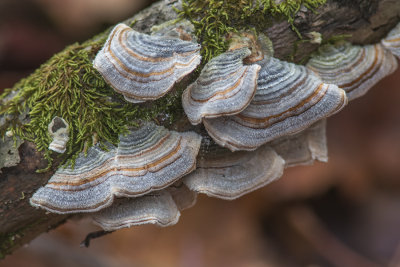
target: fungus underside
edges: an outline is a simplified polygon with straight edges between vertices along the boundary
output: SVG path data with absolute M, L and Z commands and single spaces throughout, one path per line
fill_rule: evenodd
M 195 26 L 195 32 L 202 46 L 201 54 L 204 62 L 220 54 L 226 50 L 228 45 L 224 37 L 230 32 L 236 32 L 244 30 L 254 31 L 259 34 L 275 21 L 273 20 L 281 20 L 286 19 L 298 36 L 302 37 L 294 24 L 294 19 L 296 14 L 303 5 L 314 12 L 314 9 L 326 3 L 326 0 L 286 0 L 276 3 L 276 0 L 182 0 L 182 10 L 177 10 L 179 17 L 187 19 Z

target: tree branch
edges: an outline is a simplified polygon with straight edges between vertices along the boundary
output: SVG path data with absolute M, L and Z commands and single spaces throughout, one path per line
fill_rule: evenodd
M 42 153 L 37 151 L 33 143 L 25 141 L 18 149 L 21 160 L 17 166 L 3 168 L 0 177 L 0 257 L 10 253 L 22 245 L 28 242 L 40 234 L 56 227 L 66 221 L 67 216 L 63 215 L 46 214 L 43 210 L 39 210 L 30 206 L 29 199 L 38 188 L 44 185 L 53 174 L 59 162 L 54 162 L 52 170 L 42 173 L 35 173 L 37 169 L 46 167 L 47 163 Z M 327 4 L 318 9 L 316 13 L 303 9 L 298 12 L 295 19 L 295 25 L 303 36 L 310 32 L 315 31 L 320 33 L 326 38 L 336 35 L 345 34 L 352 34 L 351 41 L 355 43 L 362 44 L 377 42 L 386 35 L 388 31 L 400 21 L 400 6 L 397 0 L 328 0 Z M 166 0 L 155 4 L 124 22 L 130 24 L 135 21 L 133 28 L 142 32 L 148 32 L 152 26 L 177 17 L 171 6 L 178 5 L 177 1 L 171 0 Z M 287 21 L 275 23 L 272 27 L 268 28 L 266 32 L 274 44 L 275 56 L 282 59 L 287 59 L 293 52 L 293 45 L 298 39 L 297 35 L 291 30 Z M 308 55 L 319 46 L 308 42 L 300 42 L 293 61 L 299 62 L 303 59 L 304 55 Z

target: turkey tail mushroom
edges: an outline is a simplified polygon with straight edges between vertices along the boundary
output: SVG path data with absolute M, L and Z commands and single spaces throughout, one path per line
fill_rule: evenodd
M 186 114 L 191 123 L 195 125 L 201 123 L 202 118 L 212 118 L 236 114 L 246 108 L 254 96 L 257 85 L 257 79 L 260 66 L 256 64 L 248 65 L 243 65 L 243 59 L 251 55 L 251 51 L 246 47 L 234 50 L 228 51 L 210 60 L 203 69 L 198 79 L 185 90 L 182 96 L 182 104 Z
M 210 152 L 200 156 L 198 160 L 198 168 L 193 172 L 183 178 L 183 182 L 192 190 L 215 197 L 229 200 L 234 199 L 257 189 L 281 177 L 283 173 L 285 162 L 270 146 L 263 146 L 253 152 L 244 151 L 234 152 L 215 146 L 214 150 L 209 148 Z
M 393 54 L 396 56 L 400 59 L 400 23 L 398 23 L 396 27 L 391 30 L 388 34 L 381 42 L 381 44 Z
M 178 182 L 165 189 L 151 193 L 137 198 L 132 198 L 118 199 L 109 207 L 91 215 L 94 222 L 106 231 L 112 231 L 137 225 L 146 224 L 155 224 L 162 227 L 170 226 L 176 224 L 179 219 L 181 211 L 194 205 L 196 201 L 197 193 L 190 191 L 182 182 Z
M 328 44 L 321 47 L 316 54 L 313 55 L 306 66 L 313 71 L 325 82 L 335 84 L 345 91 L 350 101 L 363 95 L 379 81 L 396 70 L 397 66 L 397 61 L 395 57 L 380 44 L 361 46 L 357 46 L 344 41 L 334 44 Z
M 171 195 L 180 211 L 190 208 L 195 205 L 195 204 L 197 200 L 197 192 L 190 190 L 184 183 L 183 184 L 182 179 L 165 189 L 171 194 Z
M 178 208 L 170 193 L 165 190 L 160 190 L 162 191 L 155 192 L 133 199 L 125 198 L 116 200 L 113 205 L 92 215 L 92 220 L 106 231 L 112 231 L 137 225 L 148 224 L 154 224 L 165 227 L 176 224 L 181 216 Z
M 46 185 L 38 190 L 31 199 L 31 205 L 44 208 L 52 212 L 59 213 L 94 212 L 109 206 L 113 202 L 114 196 L 137 197 L 153 191 L 165 188 L 195 169 L 196 158 L 200 145 L 201 137 L 194 133 L 177 133 L 151 123 L 146 123 L 137 130 L 131 129 L 128 135 L 120 137 L 120 142 L 117 148 L 110 146 L 108 151 L 103 151 L 97 146 L 89 148 L 87 157 L 82 152 L 76 161 L 75 168 L 59 168 Z
M 285 161 L 285 167 L 288 167 L 300 165 L 310 165 L 316 160 L 323 162 L 328 162 L 328 152 L 326 136 L 326 118 L 314 124 L 305 130 L 297 134 L 288 136 L 282 137 L 271 142 L 270 145 Z
M 266 143 L 275 139 L 302 131 L 314 123 L 337 112 L 347 104 L 347 98 L 345 92 L 333 84 L 327 84 L 323 82 L 312 72 L 301 66 L 279 60 L 275 58 L 263 59 L 262 67 L 259 74 L 256 94 L 247 108 L 237 115 L 211 119 L 204 119 L 203 123 L 210 136 L 220 145 L 228 148 L 232 151 L 241 150 L 254 150 Z
M 102 50 L 98 53 L 94 61 L 94 66 L 102 75 L 105 80 L 118 92 L 124 95 L 127 101 L 135 103 L 158 99 L 167 93 L 173 86 L 173 85 L 195 69 L 200 62 L 200 47 L 198 44 L 176 38 L 164 36 L 150 35 L 137 32 L 124 24 L 118 24 L 112 31 Z
M 282 176 L 284 168 L 299 165 L 311 164 L 315 160 L 327 162 L 326 130 L 326 120 L 322 120 L 296 135 L 283 137 L 276 140 L 267 145 L 262 146 L 255 151 L 250 152 L 246 151 L 231 152 L 214 144 L 208 145 L 206 149 L 201 149 L 197 161 L 197 169 L 183 178 L 182 180 L 191 190 L 214 197 L 225 199 L 234 199 L 264 186 L 274 181 Z

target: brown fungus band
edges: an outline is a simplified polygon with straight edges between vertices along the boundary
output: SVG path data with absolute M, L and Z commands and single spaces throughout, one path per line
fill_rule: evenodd
M 254 96 L 257 85 L 257 79 L 260 66 L 256 64 L 250 65 L 243 65 L 243 59 L 251 55 L 251 51 L 246 47 L 234 50 L 226 52 L 210 60 L 203 69 L 198 79 L 185 90 L 182 96 L 182 104 L 186 114 L 191 123 L 195 125 L 201 123 L 203 118 L 213 118 L 217 117 L 237 114 L 247 107 Z
M 314 160 L 327 161 L 327 155 L 325 118 L 337 112 L 347 104 L 347 96 L 351 99 L 362 95 L 379 80 L 394 71 L 398 64 L 393 55 L 399 56 L 399 25 L 379 44 L 358 47 L 345 42 L 322 46 L 305 67 L 274 59 L 272 45 L 262 34 L 257 41 L 252 34 L 232 35 L 229 50 L 209 61 L 204 67 L 198 79 L 185 90 L 182 99 L 182 104 L 191 123 L 196 124 L 203 122 L 207 131 L 217 144 L 207 145 L 198 156 L 201 137 L 194 132 L 177 133 L 150 123 L 143 123 L 139 129 L 131 128 L 127 135 L 121 135 L 118 147 L 108 145 L 107 150 L 100 149 L 99 144 L 89 149 L 87 157 L 82 153 L 77 160 L 75 168 L 60 168 L 45 186 L 39 189 L 31 199 L 31 205 L 59 213 L 92 212 L 92 219 L 105 230 L 109 231 L 145 223 L 152 223 L 162 226 L 173 225 L 179 220 L 180 211 L 193 205 L 196 200 L 197 192 L 224 199 L 234 199 L 265 185 L 281 177 L 284 168 L 301 164 L 311 164 Z M 135 103 L 162 97 L 180 80 L 195 69 L 200 62 L 199 45 L 193 42 L 196 38 L 192 34 L 193 29 L 186 21 L 177 26 L 169 22 L 154 28 L 153 35 L 139 33 L 123 24 L 116 25 L 93 64 L 102 74 L 105 80 L 128 100 Z M 62 153 L 69 124 L 57 116 L 49 126 L 49 134 L 58 145 L 57 149 Z
M 74 170 L 70 167 L 58 169 L 46 185 L 38 190 L 31 199 L 31 204 L 48 210 L 57 213 L 91 212 L 100 210 L 110 205 L 115 197 L 135 197 L 167 187 L 188 173 L 194 170 L 196 165 L 196 156 L 199 149 L 201 137 L 193 132 L 177 133 L 151 123 L 147 123 L 138 129 L 132 129 L 127 136 L 120 136 L 120 142 L 117 148 L 110 146 L 107 151 L 102 151 L 98 145 L 90 148 L 86 157 L 83 153 L 78 157 Z
M 228 148 L 232 151 L 241 150 L 255 150 L 260 146 L 275 139 L 302 131 L 314 123 L 337 112 L 347 104 L 347 98 L 345 92 L 333 84 L 327 84 L 323 82 L 314 74 L 305 67 L 286 62 L 270 57 L 259 63 L 262 67 L 258 77 L 256 94 L 247 108 L 237 115 L 204 120 L 204 124 L 210 136 L 220 145 Z
M 397 61 L 393 55 L 380 44 L 361 46 L 352 45 L 348 42 L 341 42 L 334 44 L 328 44 L 321 47 L 316 54 L 313 55 L 306 66 L 313 71 L 325 82 L 335 84 L 344 90 L 350 101 L 363 95 L 379 81 L 396 70 L 397 66 Z
M 195 43 L 167 36 L 149 35 L 137 32 L 124 24 L 118 24 L 112 31 L 105 44 L 94 60 L 94 66 L 102 75 L 105 80 L 118 92 L 124 95 L 127 101 L 135 103 L 158 99 L 172 89 L 173 85 L 195 69 L 200 62 L 200 46 Z

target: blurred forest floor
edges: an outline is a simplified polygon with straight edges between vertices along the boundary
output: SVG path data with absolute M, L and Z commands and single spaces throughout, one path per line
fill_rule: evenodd
M 353 102 L 341 112 L 328 120 L 329 164 L 316 163 L 312 166 L 304 166 L 287 169 L 283 177 L 272 184 L 234 201 L 218 200 L 201 195 L 194 207 L 183 212 L 179 223 L 174 227 L 162 228 L 149 225 L 122 230 L 92 241 L 90 248 L 80 248 L 79 244 L 89 232 L 98 231 L 97 227 L 85 220 L 70 221 L 52 232 L 43 234 L 28 245 L 0 262 L 0 266 L 165 266 L 340 266 L 400 266 L 400 70 L 382 81 L 364 97 Z M 10 87 L 68 44 L 86 39 L 108 26 L 133 14 L 150 3 L 145 0 L 18 0 L 1 0 L 0 5 L 0 89 Z

